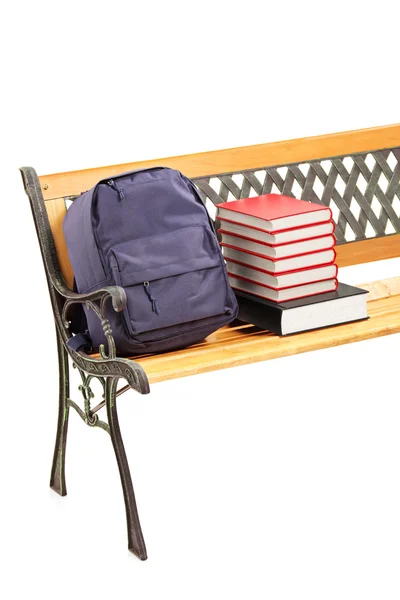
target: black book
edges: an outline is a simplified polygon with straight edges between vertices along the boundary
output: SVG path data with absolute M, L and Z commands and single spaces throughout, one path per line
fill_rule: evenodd
M 366 305 L 367 291 L 347 284 L 339 283 L 337 290 L 330 292 L 284 302 L 278 303 L 243 292 L 235 290 L 239 306 L 238 319 L 242 321 L 273 332 L 279 335 L 286 335 L 368 318 Z

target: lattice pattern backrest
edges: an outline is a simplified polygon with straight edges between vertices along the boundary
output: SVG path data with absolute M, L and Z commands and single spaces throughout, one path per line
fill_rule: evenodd
M 249 197 L 269 193 L 280 193 L 326 205 L 331 208 L 336 226 L 335 234 L 338 244 L 375 237 L 379 237 L 400 232 L 400 147 L 389 149 L 305 162 L 212 175 L 193 179 L 213 219 L 216 215 L 215 204 L 245 197 Z M 62 199 L 46 201 L 51 227 L 55 238 L 58 257 L 63 274 L 68 283 L 72 286 L 73 275 L 62 233 L 61 223 L 65 213 L 76 196 L 69 196 Z M 347 264 L 355 264 L 357 260 Z M 50 211 L 50 204 L 54 204 Z
M 336 227 L 335 234 L 339 244 L 373 237 L 377 237 L 400 232 L 400 147 L 368 153 L 352 155 L 259 169 L 227 173 L 193 179 L 212 217 L 216 215 L 215 204 L 236 199 L 271 193 L 279 193 L 322 204 L 331 208 Z

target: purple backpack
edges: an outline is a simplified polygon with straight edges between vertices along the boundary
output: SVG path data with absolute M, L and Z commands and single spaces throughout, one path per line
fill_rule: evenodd
M 100 182 L 73 202 L 64 219 L 63 228 L 78 291 L 82 293 L 96 290 L 108 285 L 123 286 L 127 297 L 126 308 L 118 314 L 109 306 L 108 315 L 118 354 L 127 354 L 167 351 L 199 342 L 215 330 L 233 320 L 238 312 L 235 296 L 229 285 L 224 262 L 211 220 L 200 196 L 192 182 L 178 171 L 162 167 L 157 167 L 123 174 Z M 91 310 L 85 307 L 87 324 L 93 347 L 98 348 L 105 340 L 101 322 Z

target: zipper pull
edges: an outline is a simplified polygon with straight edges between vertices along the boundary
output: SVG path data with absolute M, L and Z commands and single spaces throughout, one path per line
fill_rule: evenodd
M 149 299 L 152 303 L 152 311 L 156 313 L 158 316 L 160 313 L 159 308 L 156 300 L 152 294 L 150 287 L 150 285 L 148 281 L 147 281 L 143 283 L 144 289 Z
M 107 181 L 107 185 L 108 185 L 112 188 L 117 191 L 120 199 L 122 200 L 125 198 L 123 190 L 119 184 L 112 179 L 111 179 Z

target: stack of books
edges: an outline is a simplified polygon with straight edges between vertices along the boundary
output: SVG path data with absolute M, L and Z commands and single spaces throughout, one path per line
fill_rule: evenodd
M 229 280 L 239 300 L 239 319 L 273 330 L 281 335 L 367 317 L 365 295 L 363 290 L 356 293 L 357 288 L 338 283 L 335 247 L 334 226 L 331 210 L 325 206 L 276 194 L 270 194 L 229 202 L 217 205 L 222 249 L 226 261 Z M 291 309 L 291 327 L 282 327 L 284 313 Z M 300 313 L 310 315 L 308 319 L 297 317 L 297 323 L 293 318 L 293 308 L 301 308 Z M 346 305 L 339 315 L 336 300 L 345 299 L 341 304 Z M 260 325 L 260 314 L 264 316 Z M 258 323 L 254 322 L 256 313 Z M 357 302 L 353 298 L 359 297 Z

